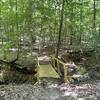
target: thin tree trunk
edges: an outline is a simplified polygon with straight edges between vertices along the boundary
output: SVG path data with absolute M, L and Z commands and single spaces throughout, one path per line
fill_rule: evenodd
M 73 7 L 71 7 L 71 14 L 70 19 L 71 23 L 70 30 L 70 45 L 73 45 L 73 34 L 74 36 L 73 31 L 73 15 L 74 17 L 73 12 Z
M 43 22 L 41 17 L 41 21 L 40 30 L 39 35 L 40 33 L 40 39 L 42 37 L 42 34 Z M 39 43 L 38 48 L 39 49 L 38 53 L 40 54 L 41 53 L 41 49 L 42 45 L 41 47 L 42 43 L 41 43 L 42 41 L 43 40 L 39 39 Z
M 99 37 L 100 35 L 100 23 L 99 25 Z
M 60 21 L 59 33 L 58 38 L 57 49 L 56 54 L 56 58 L 58 58 L 60 48 L 61 42 L 61 36 L 63 23 L 64 10 L 65 0 L 63 0 L 62 3 L 61 18 Z
M 98 37 L 98 41 L 100 41 L 100 23 L 99 25 L 99 30 L 98 35 L 99 33 Z
M 18 20 L 18 4 L 17 0 L 16 1 L 16 31 L 18 38 L 17 36 L 18 40 L 18 47 L 17 58 L 18 60 L 20 53 L 20 42 L 19 33 Z
M 97 46 L 96 42 L 97 38 L 96 29 L 96 0 L 93 0 L 93 34 L 94 38 L 93 43 L 95 51 L 96 49 L 96 44 Z
M 83 12 L 82 7 L 83 0 L 80 0 L 81 5 L 80 12 L 80 31 L 79 42 L 80 46 L 81 44 L 81 40 L 82 30 L 83 32 L 82 25 L 83 17 L 82 10 Z
M 96 2 L 97 1 L 93 0 L 94 1 L 93 8 L 93 31 L 95 34 L 96 30 Z

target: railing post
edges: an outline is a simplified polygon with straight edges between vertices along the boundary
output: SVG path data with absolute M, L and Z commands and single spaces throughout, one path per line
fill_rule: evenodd
M 40 78 L 39 80 L 39 65 L 40 67 L 38 57 L 37 55 L 37 80 L 39 83 Z
M 64 70 L 64 81 L 66 83 L 70 82 L 68 81 L 68 75 L 67 75 L 68 66 L 65 63 L 62 62 L 58 59 L 52 56 L 51 56 L 54 62 L 53 64 L 54 64 L 55 69 L 57 67 L 57 70 L 58 72 L 61 75 L 61 73 L 59 67 L 60 67 L 59 64 L 62 64 L 63 65 L 63 70 Z M 55 66 L 55 61 L 56 61 L 57 66 Z M 58 67 L 57 66 L 58 66 Z
M 64 82 L 67 83 L 68 82 L 67 75 L 67 67 L 68 66 L 64 65 Z
M 39 66 L 37 66 L 37 80 L 39 83 Z
M 53 59 L 52 57 L 53 60 L 54 68 L 56 68 L 55 61 L 54 57 Z
M 61 75 L 59 63 L 58 59 L 57 61 L 57 67 L 59 68 L 57 68 L 59 75 Z
M 51 55 L 52 63 L 53 67 L 56 68 L 55 65 L 55 60 Z

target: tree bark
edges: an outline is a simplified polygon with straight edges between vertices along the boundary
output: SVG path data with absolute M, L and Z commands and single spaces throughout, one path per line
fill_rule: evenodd
M 83 16 L 83 8 L 82 10 L 83 3 L 82 5 L 83 1 L 84 0 L 80 0 L 81 7 L 80 8 L 80 29 L 79 42 L 80 46 L 81 44 L 82 36 L 81 38 L 83 30 L 82 26 Z
M 96 30 L 96 2 L 97 1 L 93 0 L 94 1 L 93 8 L 93 31 L 95 34 Z
M 63 0 L 62 3 L 61 18 L 60 21 L 59 33 L 58 38 L 57 48 L 56 53 L 56 58 L 58 58 L 60 48 L 61 42 L 61 36 L 63 23 L 64 10 L 65 0 Z

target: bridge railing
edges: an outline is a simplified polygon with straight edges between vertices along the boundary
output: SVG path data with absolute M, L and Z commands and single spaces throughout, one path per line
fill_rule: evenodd
M 67 83 L 69 82 L 69 78 L 71 78 L 71 76 L 68 76 L 68 64 L 67 64 L 63 62 L 57 58 L 53 56 L 51 56 L 52 62 L 52 64 L 54 68 L 58 73 L 60 75 L 62 75 L 60 67 L 64 68 L 63 69 L 64 75 L 64 82 Z M 40 75 L 39 71 L 40 73 L 39 69 L 40 71 L 40 66 L 39 61 L 37 56 L 37 61 L 36 70 L 37 72 L 36 76 L 38 83 L 40 79 L 39 78 L 39 73 Z M 61 65 L 63 66 L 60 66 Z M 77 67 L 77 66 L 76 65 L 76 67 Z
M 52 64 L 55 70 L 57 70 L 58 74 L 61 75 L 62 75 L 61 70 L 60 68 L 63 67 L 64 77 L 64 81 L 65 83 L 69 82 L 70 79 L 74 78 L 78 78 L 77 74 L 76 76 L 69 76 L 68 74 L 68 70 L 69 64 L 67 64 L 63 62 L 57 58 L 53 56 L 51 56 L 52 62 Z M 75 66 L 75 67 L 78 71 L 80 67 L 76 65 Z M 60 66 L 61 65 L 63 66 Z
M 67 72 L 68 68 L 68 65 L 65 63 L 64 63 L 57 58 L 53 56 L 51 56 L 52 62 L 53 67 L 57 70 L 58 74 L 61 75 L 60 67 L 63 67 L 64 75 L 64 81 L 65 83 L 69 82 L 68 80 L 68 76 L 69 77 L 67 73 L 68 71 Z M 63 66 L 60 66 L 61 65 Z

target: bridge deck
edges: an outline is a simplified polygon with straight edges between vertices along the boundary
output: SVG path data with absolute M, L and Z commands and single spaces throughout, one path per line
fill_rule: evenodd
M 41 78 L 45 77 L 46 78 L 59 78 L 59 75 L 58 74 L 50 64 L 46 65 L 40 65 L 39 72 L 39 77 Z

